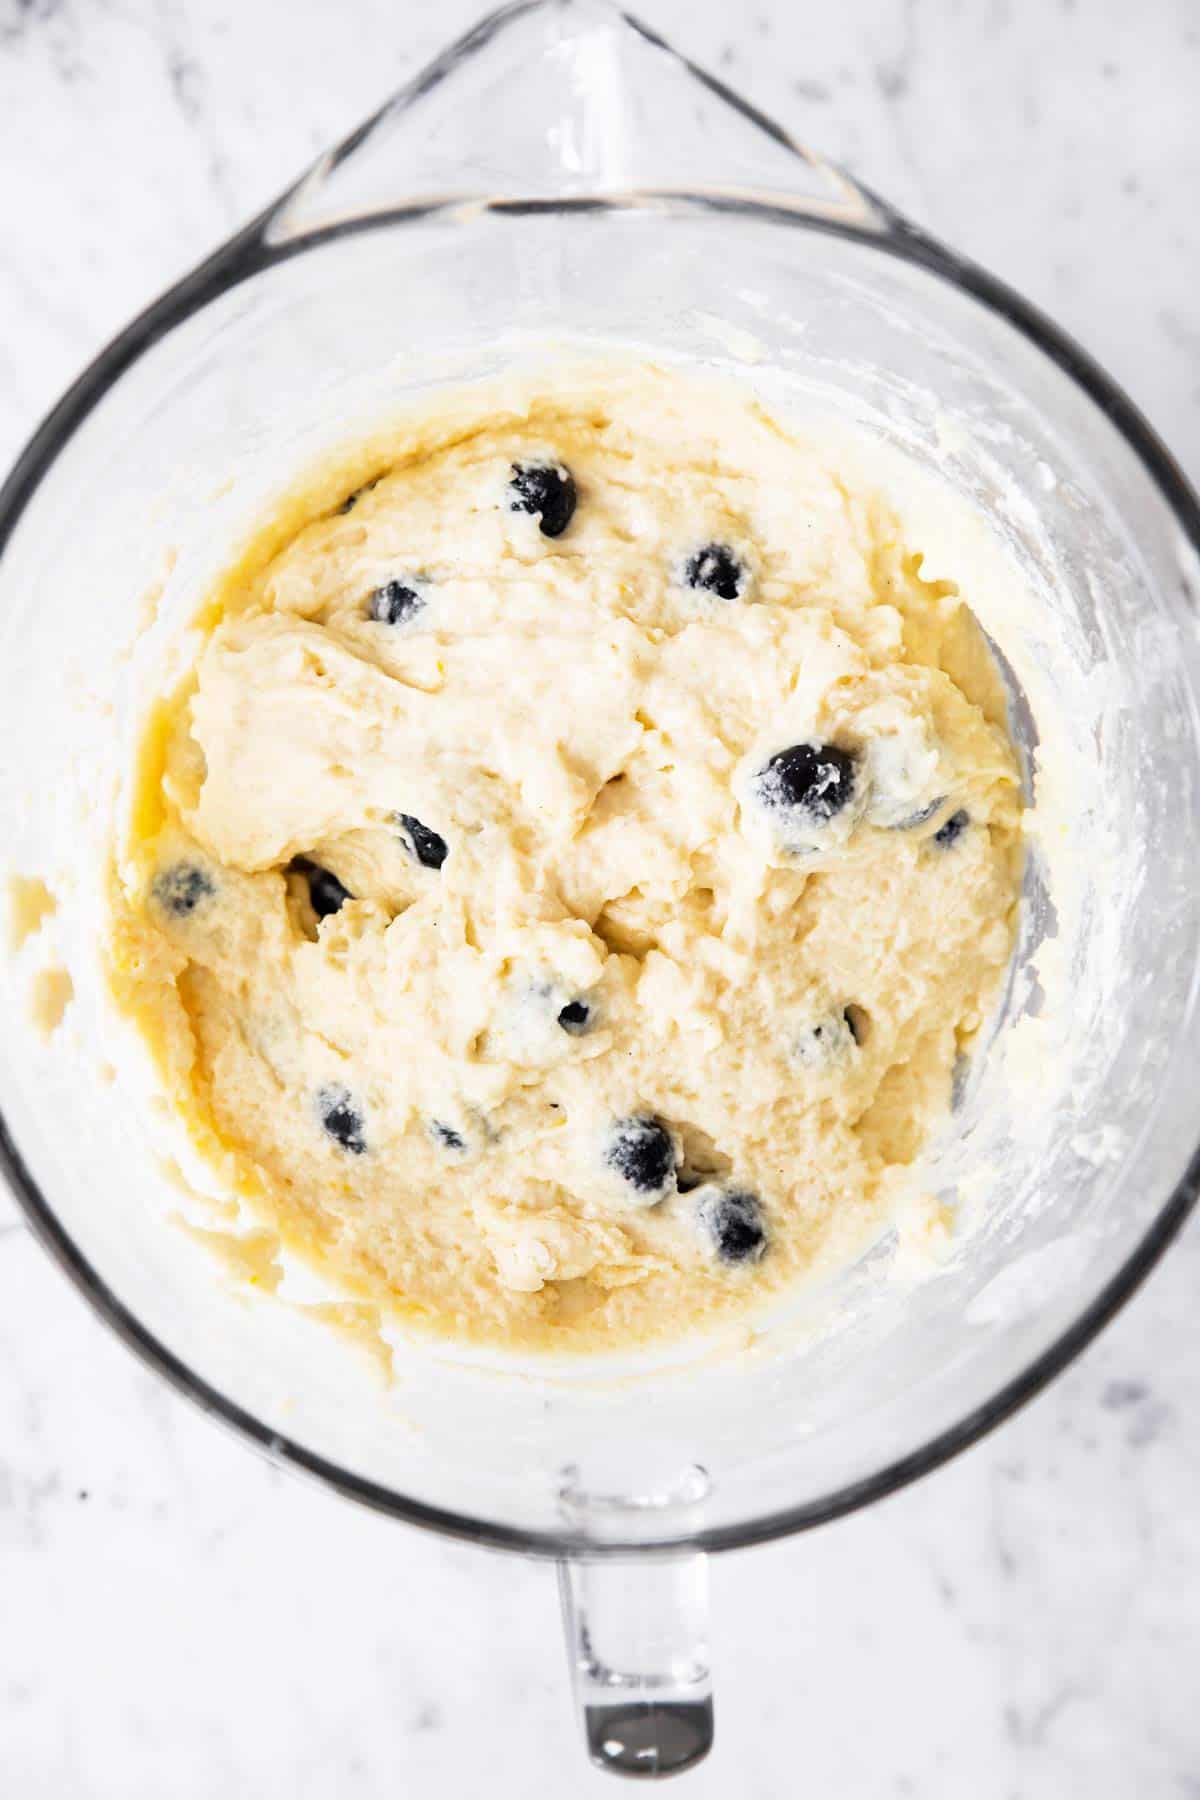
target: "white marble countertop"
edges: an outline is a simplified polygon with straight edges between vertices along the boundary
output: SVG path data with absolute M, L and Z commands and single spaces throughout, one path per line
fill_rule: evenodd
M 418 1536 L 278 1474 L 172 1396 L 101 1329 L 0 1196 L 0 1793 L 25 1800 L 211 1800 L 211 1795 L 326 1797 L 604 1792 L 584 1764 L 568 1702 L 551 1570 Z M 769 1800 L 788 1794 L 1020 1800 L 1200 1797 L 1200 1716 L 1194 1694 L 1199 1574 L 1200 1230 L 1195 1224 L 1124 1315 L 1049 1393 L 951 1468 L 867 1513 L 797 1541 L 717 1560 L 713 1577 L 720 1741 L 686 1792 Z M 640 11 L 667 36 L 1053 312 L 1118 376 L 1200 481 L 1200 124 L 1200 14 L 1185 0 L 1062 0 L 1055 6 L 884 0 L 821 10 L 781 0 L 644 0 Z M 0 235 L 0 461 L 6 463 L 63 386 L 114 330 L 473 17 L 478 0 L 64 0 L 0 0 L 3 231 Z

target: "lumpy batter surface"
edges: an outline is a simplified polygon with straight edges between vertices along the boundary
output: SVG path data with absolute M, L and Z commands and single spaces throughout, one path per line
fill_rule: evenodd
M 920 579 L 920 547 L 842 449 L 790 435 L 749 396 L 645 369 L 539 392 L 416 424 L 351 495 L 328 473 L 231 573 L 209 605 L 193 677 L 159 708 L 143 748 L 130 841 L 118 848 L 111 952 L 116 990 L 151 1042 L 173 1105 L 233 1187 L 341 1281 L 441 1333 L 521 1347 L 618 1345 L 701 1331 L 862 1248 L 911 1184 L 911 1164 L 948 1112 L 955 1066 L 979 1031 L 1008 958 L 1019 865 L 1020 793 L 997 680 L 964 592 Z

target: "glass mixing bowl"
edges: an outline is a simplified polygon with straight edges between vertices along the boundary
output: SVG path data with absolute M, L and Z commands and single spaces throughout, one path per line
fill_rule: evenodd
M 1191 1209 L 1196 1189 L 1200 849 L 1197 498 L 1134 408 L 1087 357 L 1020 299 L 928 238 L 625 17 L 592 0 L 533 0 L 488 18 L 123 333 L 81 377 L 30 442 L 0 495 L 0 794 L 10 870 L 49 881 L 58 910 L 12 964 L 0 1059 L 0 1158 L 33 1227 L 103 1318 L 174 1385 L 278 1459 L 401 1519 L 477 1543 L 560 1559 L 571 1664 L 593 1758 L 625 1773 L 667 1773 L 704 1755 L 713 1727 L 704 1621 L 704 1552 L 761 1542 L 835 1518 L 928 1471 L 1008 1415 L 1066 1363 L 1130 1295 Z M 423 1343 L 397 1343 L 395 1382 L 375 1380 L 355 1343 L 306 1309 L 217 1277 L 207 1249 L 174 1216 L 186 1208 L 136 1056 L 115 1046 L 96 955 L 104 849 L 128 735 L 206 581 L 270 496 L 322 446 L 447 380 L 486 375 L 563 338 L 712 366 L 836 407 L 982 507 L 1025 573 L 1038 605 L 1003 650 L 1032 798 L 1059 783 L 1056 840 L 1032 841 L 1018 950 L 1002 1033 L 967 1085 L 938 1177 L 975 1216 L 943 1269 L 915 1286 L 899 1278 L 893 1236 L 734 1355 L 663 1358 L 622 1369 L 514 1367 Z M 37 959 L 70 969 L 75 999 L 48 1041 L 29 1021 L 28 986 Z M 1000 1046 L 1022 1028 L 1032 1049 L 1015 1089 Z

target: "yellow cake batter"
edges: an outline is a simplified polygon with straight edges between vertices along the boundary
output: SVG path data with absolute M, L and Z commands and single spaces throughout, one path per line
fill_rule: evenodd
M 330 472 L 276 519 L 211 600 L 194 674 L 147 728 L 129 841 L 117 847 L 112 939 L 114 985 L 153 1047 L 172 1105 L 227 1180 L 340 1282 L 444 1333 L 515 1346 L 588 1347 L 683 1336 L 772 1297 L 810 1268 L 852 1255 L 884 1224 L 924 1143 L 948 1113 L 954 1067 L 984 1020 L 1010 953 L 1019 864 L 1019 784 L 996 675 L 963 593 L 921 580 L 919 546 L 844 450 L 790 435 L 746 393 L 633 369 L 586 386 L 546 386 L 500 408 L 481 395 L 393 440 L 382 467 L 360 449 L 345 464 L 373 477 L 348 496 Z

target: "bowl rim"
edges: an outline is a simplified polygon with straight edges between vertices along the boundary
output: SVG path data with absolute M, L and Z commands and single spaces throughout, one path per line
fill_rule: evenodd
M 601 1544 L 569 1530 L 531 1530 L 429 1504 L 355 1473 L 269 1426 L 200 1376 L 139 1321 L 74 1242 L 35 1180 L 0 1110 L 0 1167 L 33 1233 L 94 1310 L 141 1361 L 202 1410 L 282 1466 L 309 1475 L 344 1496 L 392 1518 L 477 1545 L 542 1557 L 600 1559 L 640 1554 L 715 1552 L 761 1544 L 844 1517 L 925 1476 L 974 1444 L 1030 1401 L 1074 1359 L 1121 1310 L 1177 1236 L 1200 1196 L 1200 1146 L 1132 1252 L 1072 1322 L 1022 1370 L 959 1420 L 877 1471 L 810 1501 L 737 1522 L 655 1540 L 609 1539 Z M 209 304 L 257 274 L 332 239 L 443 213 L 461 215 L 462 196 L 452 200 L 342 221 L 300 239 L 271 244 L 267 233 L 283 202 L 270 206 L 149 306 L 94 358 L 33 433 L 0 489 L 0 557 L 33 495 L 74 433 L 137 357 Z M 964 291 L 1029 341 L 1083 390 L 1119 433 L 1145 469 L 1193 550 L 1200 556 L 1200 499 L 1173 456 L 1129 397 L 1070 335 L 1001 280 L 925 235 L 870 194 L 884 225 L 879 229 L 746 200 L 736 210 L 782 224 L 848 239 L 912 264 Z M 622 196 L 619 211 L 644 208 L 709 211 L 705 195 Z M 606 210 L 605 200 L 537 202 L 536 211 Z M 485 205 L 484 211 L 529 210 L 527 202 Z

